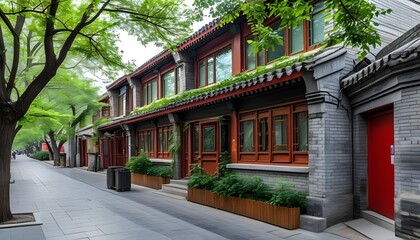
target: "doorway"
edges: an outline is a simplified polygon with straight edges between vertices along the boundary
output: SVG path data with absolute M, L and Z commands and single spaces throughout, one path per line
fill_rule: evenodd
M 394 219 L 394 148 L 394 132 L 393 109 L 370 115 L 368 119 L 368 208 L 373 211 L 392 219 Z

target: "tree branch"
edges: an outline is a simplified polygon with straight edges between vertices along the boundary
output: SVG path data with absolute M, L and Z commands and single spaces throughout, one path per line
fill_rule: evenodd
M 6 92 L 9 96 L 10 95 L 14 87 L 14 85 L 18 69 L 20 56 L 20 36 L 25 20 L 26 19 L 22 16 L 18 16 L 16 20 L 15 33 L 17 33 L 13 35 L 14 40 L 13 41 L 13 61 L 11 70 L 8 83 L 7 85 Z
M 6 101 L 6 94 L 4 90 L 6 89 L 5 68 L 6 68 L 6 52 L 4 40 L 3 31 L 2 27 L 0 25 L 0 99 L 3 99 L 1 100 Z

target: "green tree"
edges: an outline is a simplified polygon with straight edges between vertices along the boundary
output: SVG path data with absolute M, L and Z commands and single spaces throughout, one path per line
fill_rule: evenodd
M 86 80 L 81 80 L 76 77 L 78 76 L 63 76 L 58 79 L 55 78 L 47 87 L 45 93 L 46 96 L 49 101 L 54 103 L 54 110 L 63 114 L 67 114 L 73 117 L 69 119 L 63 119 L 62 117 L 59 128 L 50 128 L 47 133 L 49 141 L 48 142 L 53 152 L 54 161 L 55 165 L 58 165 L 60 156 L 60 149 L 67 140 L 75 135 L 76 126 L 82 122 L 86 118 L 91 118 L 93 113 L 97 111 L 101 105 L 97 100 L 99 97 L 97 93 L 97 89 L 91 86 L 91 82 Z M 67 79 L 71 77 L 71 81 Z M 41 97 L 45 94 L 41 93 Z
M 310 20 L 313 9 L 314 0 L 251 0 L 247 1 L 239 0 L 195 0 L 194 4 L 196 11 L 199 17 L 203 17 L 203 13 L 208 9 L 211 17 L 216 18 L 221 18 L 221 25 L 232 22 L 241 15 L 245 16 L 246 20 L 251 27 L 251 31 L 257 39 L 252 41 L 255 51 L 267 49 L 276 44 L 283 44 L 283 39 L 276 33 L 282 29 L 297 25 L 305 20 Z M 333 18 L 334 25 L 325 44 L 330 45 L 342 43 L 346 46 L 356 47 L 360 49 L 359 56 L 361 59 L 369 52 L 370 48 L 381 44 L 381 39 L 375 27 L 379 24 L 374 21 L 374 17 L 390 13 L 390 9 L 378 9 L 375 4 L 368 0 L 324 0 L 326 18 Z M 264 25 L 264 21 L 272 17 L 276 17 L 280 18 L 280 25 L 279 29 L 273 29 L 269 26 Z
M 69 0 L 65 1 L 53 0 L 27 0 L 15 1 L 0 2 L 0 133 L 0 180 L 0 223 L 12 218 L 10 207 L 10 154 L 13 140 L 22 126 L 19 121 L 26 114 L 32 103 L 45 86 L 54 78 L 60 68 L 70 69 L 75 68 L 94 69 L 100 66 L 100 70 L 114 79 L 116 73 L 124 67 L 131 68 L 132 64 L 122 62 L 120 53 L 116 46 L 118 39 L 117 30 L 122 29 L 137 37 L 143 45 L 153 41 L 159 45 L 172 45 L 187 34 L 191 25 L 192 13 L 181 0 L 101 0 Z

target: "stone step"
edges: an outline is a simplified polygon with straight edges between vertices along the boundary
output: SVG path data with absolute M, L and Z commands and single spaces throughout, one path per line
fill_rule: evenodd
M 395 231 L 394 226 L 394 222 L 393 220 L 386 217 L 375 212 L 367 210 L 363 211 L 362 212 L 362 217 L 368 221 L 372 223 L 382 227 L 390 231 Z
M 170 183 L 173 183 L 187 186 L 188 182 L 188 179 L 182 179 L 176 180 L 172 179 L 171 178 Z
M 379 226 L 370 222 L 363 218 L 358 219 L 347 222 L 344 223 L 344 224 L 360 233 L 369 238 L 373 240 L 392 240 L 401 239 L 397 237 L 396 237 L 394 232 Z
M 171 184 L 166 184 L 162 185 L 162 187 L 161 191 L 167 193 L 176 195 L 184 197 L 187 197 L 187 189 L 188 189 L 186 185 L 174 183 L 169 183 Z

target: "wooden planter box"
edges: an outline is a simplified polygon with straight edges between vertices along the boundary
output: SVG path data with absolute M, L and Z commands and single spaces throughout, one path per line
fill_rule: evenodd
M 157 190 L 162 188 L 162 184 L 166 184 L 170 183 L 170 178 L 164 178 L 155 176 L 151 176 L 142 174 L 134 173 L 132 171 L 131 176 L 131 183 L 134 184 L 144 186 L 150 188 L 157 189 Z
M 188 188 L 188 201 L 197 203 L 208 206 L 227 211 L 271 224 L 288 229 L 295 229 L 299 228 L 300 222 L 300 208 L 290 208 L 279 206 L 277 206 L 262 202 L 249 199 L 245 199 L 236 197 L 229 197 L 218 195 L 209 191 L 200 189 Z

